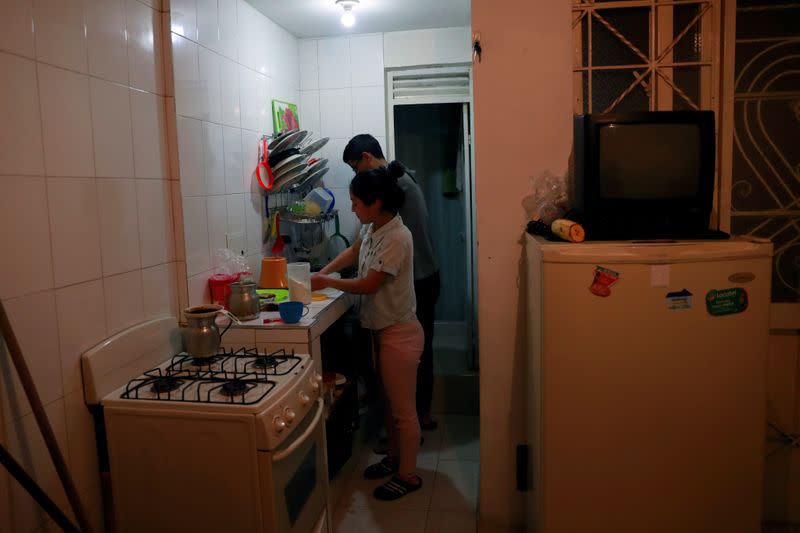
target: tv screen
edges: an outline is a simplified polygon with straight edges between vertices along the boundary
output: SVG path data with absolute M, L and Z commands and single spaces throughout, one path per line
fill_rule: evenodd
M 664 123 L 621 123 L 601 125 L 599 133 L 598 146 L 598 181 L 600 197 L 609 200 L 653 200 L 696 197 L 701 180 L 701 132 L 698 124 Z

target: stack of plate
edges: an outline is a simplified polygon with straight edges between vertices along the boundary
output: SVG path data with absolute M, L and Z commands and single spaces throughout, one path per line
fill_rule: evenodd
M 309 132 L 304 130 L 290 130 L 275 137 L 269 144 L 269 161 L 275 177 L 273 192 L 300 192 L 308 186 L 313 184 L 327 172 L 328 159 L 314 159 L 309 157 L 328 143 L 328 138 L 313 140 Z

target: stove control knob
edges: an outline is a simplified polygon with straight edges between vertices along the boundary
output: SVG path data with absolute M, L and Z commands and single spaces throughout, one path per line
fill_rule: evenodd
M 306 406 L 308 405 L 310 401 L 310 397 L 305 393 L 301 391 L 299 394 L 299 399 L 302 406 Z
M 317 373 L 316 373 L 313 378 L 313 382 L 314 381 L 317 383 L 321 383 L 323 380 L 323 376 Z
M 276 416 L 273 420 L 273 427 L 276 433 L 280 434 L 281 433 L 286 429 L 287 425 L 285 421 L 279 416 Z
M 290 424 L 293 422 L 296 416 L 295 411 L 290 408 L 291 407 L 286 407 L 283 412 L 283 415 L 287 423 Z
M 311 378 L 310 381 L 312 390 L 317 393 L 320 389 L 320 382 L 315 379 L 316 378 Z

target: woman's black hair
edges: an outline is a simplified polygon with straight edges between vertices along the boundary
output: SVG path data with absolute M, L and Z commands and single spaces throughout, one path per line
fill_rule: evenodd
M 377 139 L 369 134 L 360 134 L 353 137 L 347 144 L 343 152 L 343 162 L 348 164 L 352 161 L 361 161 L 364 151 L 379 159 L 384 159 L 384 155 Z
M 388 166 L 358 173 L 352 180 L 350 184 L 350 192 L 366 205 L 371 205 L 380 198 L 384 210 L 396 215 L 405 200 L 405 194 L 398 184 L 398 179 L 406 172 L 403 164 L 397 161 L 392 161 Z

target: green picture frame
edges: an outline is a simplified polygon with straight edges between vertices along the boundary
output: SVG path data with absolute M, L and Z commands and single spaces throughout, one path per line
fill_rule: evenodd
M 275 135 L 279 134 L 285 130 L 299 129 L 299 116 L 296 104 L 274 99 L 272 101 L 272 109 L 274 132 Z

